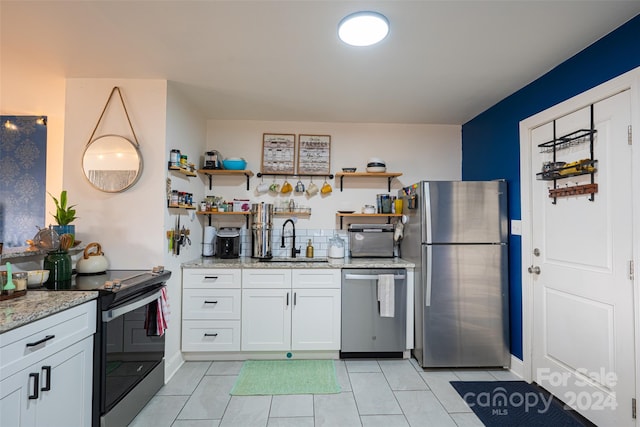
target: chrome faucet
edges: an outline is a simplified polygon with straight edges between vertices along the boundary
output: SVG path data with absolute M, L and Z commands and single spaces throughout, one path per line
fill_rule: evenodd
M 294 219 L 289 218 L 285 221 L 283 225 L 282 232 L 281 249 L 286 247 L 285 242 L 285 228 L 287 224 L 287 223 L 291 223 L 292 227 L 292 233 L 291 240 L 292 238 L 291 249 L 291 256 L 292 258 L 296 258 L 296 254 L 300 254 L 300 249 L 296 249 L 296 244 L 295 223 Z

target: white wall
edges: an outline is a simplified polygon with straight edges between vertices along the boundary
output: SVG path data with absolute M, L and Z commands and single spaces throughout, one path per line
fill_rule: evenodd
M 182 363 L 180 326 L 182 290 L 181 283 L 181 263 L 199 257 L 202 252 L 201 241 L 203 223 L 201 218 L 190 217 L 183 209 L 167 209 L 166 204 L 162 210 L 166 230 L 174 227 L 178 214 L 182 224 L 191 231 L 192 245 L 181 248 L 180 256 L 175 256 L 168 251 L 167 240 L 163 242 L 164 254 L 164 267 L 174 272 L 167 285 L 169 302 L 171 306 L 171 318 L 165 341 L 166 377 L 172 376 Z M 203 153 L 206 139 L 206 120 L 184 99 L 170 81 L 167 88 L 167 114 L 165 155 L 162 164 L 166 172 L 169 159 L 169 153 L 172 148 L 180 149 L 182 154 L 186 154 L 191 162 L 198 164 L 199 158 Z M 172 189 L 194 193 L 194 199 L 199 200 L 204 196 L 204 186 L 200 177 L 189 178 L 179 173 L 168 173 Z
M 93 79 L 68 79 L 66 95 L 63 187 L 67 190 L 70 203 L 77 204 L 76 238 L 86 243 L 96 241 L 101 244 L 112 269 L 144 269 L 163 263 L 166 237 L 164 227 L 166 166 L 165 159 L 165 148 L 167 83 L 163 80 Z M 92 187 L 84 176 L 81 166 L 82 154 L 114 85 L 120 87 L 139 145 L 143 160 L 143 171 L 139 180 L 134 186 L 122 193 L 104 193 Z M 117 134 L 134 140 L 118 95 L 115 93 L 94 137 L 106 134 Z
M 225 157 L 244 157 L 248 163 L 247 168 L 256 173 L 261 169 L 262 133 L 316 134 L 331 135 L 331 172 L 341 171 L 342 167 L 356 167 L 364 173 L 369 157 L 379 157 L 386 160 L 388 172 L 402 172 L 402 176 L 392 181 L 392 194 L 397 194 L 398 189 L 423 179 L 444 180 L 461 179 L 461 126 L 446 125 L 363 124 L 349 123 L 231 121 L 208 120 L 207 149 L 216 149 Z M 244 179 L 237 177 L 215 176 L 212 192 L 207 189 L 206 195 L 218 195 L 230 200 L 234 198 L 248 198 L 255 202 L 280 203 L 293 197 L 296 203 L 311 207 L 312 215 L 308 218 L 301 218 L 296 227 L 319 229 L 331 229 L 339 227 L 335 214 L 336 210 L 360 210 L 364 204 L 375 204 L 376 193 L 387 193 L 387 178 L 344 178 L 344 192 L 339 191 L 339 180 L 329 181 L 335 187 L 333 192 L 325 197 L 319 195 L 309 198 L 304 195 L 257 195 L 254 190 L 260 179 L 253 176 L 250 189 L 246 191 Z M 215 225 L 226 225 L 229 220 L 213 216 Z M 306 187 L 310 178 L 301 178 Z M 264 177 L 265 182 L 273 181 L 271 177 Z M 282 185 L 283 177 L 276 180 Z
M 62 183 L 63 170 L 62 166 L 64 141 L 65 79 L 61 76 L 53 73 L 49 70 L 28 68 L 22 68 L 20 62 L 0 60 L 0 115 L 42 115 L 47 116 L 47 154 L 46 189 L 53 194 L 60 194 Z M 55 223 L 50 213 L 56 211 L 51 197 L 46 198 L 46 224 Z

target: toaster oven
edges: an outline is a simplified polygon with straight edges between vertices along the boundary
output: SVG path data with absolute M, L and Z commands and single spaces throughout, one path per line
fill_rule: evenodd
M 394 226 L 391 224 L 350 224 L 348 229 L 350 256 L 354 258 L 363 257 L 369 257 L 390 258 L 394 257 Z

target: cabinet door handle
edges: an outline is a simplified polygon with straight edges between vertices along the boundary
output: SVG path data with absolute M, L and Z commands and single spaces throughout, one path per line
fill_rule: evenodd
M 45 385 L 39 390 L 43 391 L 49 391 L 51 388 L 51 366 L 43 366 L 42 369 L 46 375 L 46 380 Z M 43 376 L 44 378 L 44 373 Z
M 286 305 L 289 306 L 289 292 L 287 292 L 286 299 Z
M 218 278 L 218 276 L 207 276 L 203 277 L 206 279 L 210 279 L 217 280 Z
M 207 304 L 216 304 L 219 302 L 217 301 L 209 301 L 205 300 L 204 303 Z
M 38 399 L 39 395 L 39 373 L 30 373 L 28 378 L 34 378 L 33 389 L 33 393 L 29 395 L 28 394 L 28 399 L 35 400 L 33 399 Z
M 41 344 L 54 338 L 55 338 L 55 335 L 47 335 L 42 339 L 35 342 L 29 343 L 26 344 L 26 347 L 32 347 L 37 346 Z
M 207 337 L 217 337 L 218 335 L 218 333 L 204 333 L 204 336 Z
M 297 305 L 297 292 L 294 292 L 293 304 L 294 306 Z

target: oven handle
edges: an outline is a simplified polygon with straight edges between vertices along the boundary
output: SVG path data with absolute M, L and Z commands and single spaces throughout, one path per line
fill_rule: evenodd
M 142 299 L 133 301 L 132 303 L 122 306 L 112 310 L 107 310 L 102 313 L 102 322 L 108 322 L 120 316 L 121 315 L 134 310 L 140 307 L 144 306 L 157 299 L 161 297 L 162 294 L 161 289 Z

